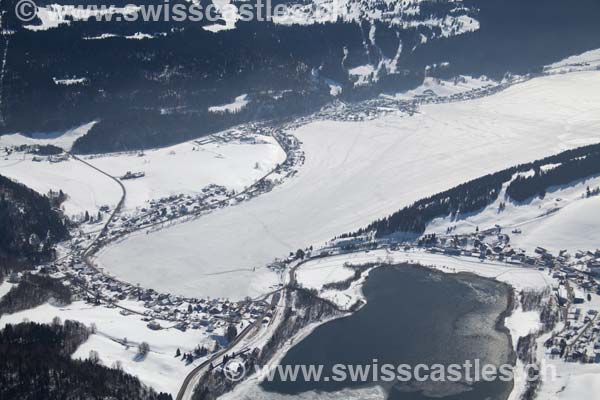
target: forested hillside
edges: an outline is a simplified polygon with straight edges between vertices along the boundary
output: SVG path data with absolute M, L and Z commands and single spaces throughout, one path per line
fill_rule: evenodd
M 478 211 L 494 202 L 500 194 L 502 186 L 510 181 L 506 193 L 508 201 L 523 202 L 535 196 L 543 196 L 547 190 L 553 186 L 568 184 L 600 173 L 600 143 L 563 152 L 543 159 L 513 167 L 473 180 L 427 198 L 418 201 L 353 233 L 342 235 L 341 237 L 357 236 L 374 231 L 379 238 L 397 232 L 422 234 L 429 222 L 436 218 L 450 216 L 454 217 Z
M 51 325 L 42 325 L 34 323 L 24 323 L 17 325 L 8 325 L 0 333 L 0 399 L 38 400 L 113 399 L 134 400 L 138 399 L 159 400 L 171 400 L 171 395 L 159 394 L 141 384 L 138 379 L 118 369 L 107 368 L 95 357 L 85 361 L 71 360 L 70 355 L 89 337 L 89 330 L 79 322 L 65 321 L 64 325 L 57 320 Z
M 52 29 L 35 31 L 25 29 L 13 14 L 15 0 L 2 3 L 4 28 L 14 32 L 0 40 L 0 53 L 5 55 L 0 87 L 0 134 L 16 132 L 33 133 L 62 131 L 93 120 L 99 121 L 88 134 L 75 143 L 74 152 L 85 153 L 157 147 L 204 135 L 248 120 L 281 118 L 312 111 L 337 97 L 347 102 L 418 86 L 423 80 L 427 67 L 438 65 L 435 74 L 444 77 L 466 74 L 477 76 L 484 74 L 500 79 L 506 72 L 523 73 L 538 71 L 544 65 L 600 46 L 600 2 L 593 0 L 571 2 L 560 0 L 505 0 L 419 1 L 419 11 L 394 11 L 396 6 L 405 6 L 412 2 L 347 1 L 367 15 L 371 12 L 390 17 L 373 20 L 360 15 L 322 24 L 284 25 L 271 22 L 237 22 L 235 29 L 213 32 L 205 30 L 206 22 L 116 22 L 76 21 Z M 212 113 L 208 107 L 230 103 L 241 94 L 248 94 L 249 104 L 237 112 Z M 479 28 L 465 29 L 461 21 L 477 21 Z M 371 73 L 359 77 L 354 69 L 358 67 Z M 449 20 L 454 22 L 443 30 L 439 25 Z M 144 40 L 127 39 L 139 33 Z M 332 94 L 331 84 L 341 88 Z M 39 7 L 52 2 L 38 1 Z M 147 0 L 139 3 L 163 3 Z M 273 8 L 282 1 L 272 1 Z M 38 19 L 29 24 L 41 24 Z
M 20 184 L 0 175 L 0 265 L 4 269 L 13 268 L 20 264 L 34 263 L 51 258 L 54 254 L 53 246 L 56 242 L 67 238 L 68 234 L 66 222 L 61 214 L 53 208 L 50 199 Z

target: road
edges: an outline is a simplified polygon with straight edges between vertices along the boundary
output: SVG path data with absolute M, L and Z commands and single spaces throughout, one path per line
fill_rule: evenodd
M 92 268 L 97 270 L 93 263 L 89 262 L 88 258 L 91 254 L 94 247 L 106 232 L 110 224 L 120 212 L 124 204 L 126 196 L 126 189 L 122 182 L 117 178 L 98 168 L 77 156 L 69 152 L 67 152 L 72 158 L 80 162 L 102 174 L 106 176 L 118 184 L 122 193 L 119 202 L 98 234 L 83 252 L 83 257 L 86 264 Z
M 229 347 L 217 353 L 211 358 L 192 370 L 186 377 L 178 394 L 175 400 L 191 400 L 195 388 L 201 377 L 210 364 L 214 366 L 219 365 L 222 358 L 225 354 L 230 354 L 234 352 L 238 354 L 245 349 L 254 349 L 258 343 L 265 340 L 268 336 L 271 330 L 276 329 L 279 323 L 278 319 L 282 314 L 282 310 L 286 309 L 286 292 L 295 286 L 296 282 L 296 270 L 306 263 L 313 259 L 307 258 L 307 259 L 296 261 L 290 267 L 288 273 L 288 280 L 281 289 L 276 290 L 262 296 L 263 299 L 278 292 L 281 292 L 279 303 L 275 305 L 273 314 L 267 326 L 263 327 L 262 321 L 264 316 L 260 318 L 253 324 L 249 326 L 241 333 L 236 338 Z M 242 342 L 245 338 L 250 338 L 254 340 L 247 342 Z M 240 349 L 235 349 L 239 344 L 243 344 Z
M 165 221 L 160 221 L 141 226 L 128 231 L 125 235 L 117 237 L 120 238 L 142 230 L 147 230 L 154 227 L 164 225 L 165 228 L 176 223 L 180 223 L 189 222 L 204 215 L 203 213 L 207 211 L 212 210 L 214 206 L 220 207 L 228 205 L 230 201 L 247 194 L 251 192 L 262 183 L 266 181 L 269 177 L 275 174 L 279 165 L 285 164 L 289 159 L 290 155 L 287 151 L 280 138 L 272 130 L 270 134 L 285 154 L 285 159 L 274 168 L 258 179 L 251 185 L 240 192 L 226 196 L 225 198 L 213 204 L 205 206 L 190 214 L 185 215 Z M 117 179 L 81 159 L 74 157 L 100 172 L 118 182 L 122 188 L 122 189 L 125 194 L 125 188 L 121 182 Z M 138 215 L 138 217 L 142 218 L 156 213 L 156 211 L 151 211 Z M 123 205 L 120 202 L 118 209 Z M 124 196 L 121 200 L 124 201 Z
M 262 325 L 263 315 L 256 320 L 254 324 L 250 325 L 239 334 L 229 347 L 223 349 L 195 368 L 187 375 L 177 396 L 177 400 L 186 399 L 191 399 L 195 387 L 203 373 L 210 365 L 218 365 L 223 356 L 228 353 L 234 352 L 238 353 L 243 350 L 236 351 L 236 347 L 247 337 L 255 331 L 259 331 Z M 102 273 L 95 265 L 90 258 L 97 249 L 98 241 L 105 235 L 109 228 L 110 223 L 113 222 L 120 212 L 124 204 L 127 192 L 125 187 L 119 179 L 98 168 L 72 153 L 67 153 L 74 159 L 115 181 L 121 188 L 122 195 L 117 205 L 110 215 L 103 227 L 99 231 L 95 238 L 83 251 L 83 261 L 91 268 L 100 273 Z M 236 197 L 248 193 L 258 184 L 266 180 L 270 176 L 275 173 L 275 169 L 273 169 L 259 179 L 252 185 L 241 192 L 231 196 L 218 204 L 223 204 Z M 286 155 L 285 162 L 289 159 L 289 155 L 278 136 L 274 134 L 271 134 Z M 116 307 L 136 314 L 140 313 L 115 304 Z M 86 292 L 93 295 L 88 289 L 83 287 Z M 293 270 L 290 270 L 290 277 L 293 277 Z M 286 296 L 281 296 L 283 302 Z M 147 226 L 141 229 L 146 229 L 150 226 Z

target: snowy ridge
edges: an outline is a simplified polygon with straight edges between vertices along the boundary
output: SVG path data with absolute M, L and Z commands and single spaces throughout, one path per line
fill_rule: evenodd
M 63 132 L 49 133 L 39 133 L 26 136 L 19 133 L 4 135 L 0 136 L 0 146 L 5 147 L 25 145 L 53 145 L 66 150 L 71 150 L 72 146 L 77 139 L 87 134 L 92 127 L 97 123 L 97 121 L 93 121 Z
M 359 0 L 314 0 L 307 3 L 287 3 L 284 11 L 274 16 L 273 21 L 278 24 L 291 25 L 310 25 L 341 20 L 345 22 L 376 21 L 383 21 L 395 26 L 406 28 L 416 28 L 420 27 L 433 28 L 439 28 L 441 32 L 440 37 L 449 37 L 479 30 L 479 22 L 470 15 L 476 13 L 476 9 L 470 9 L 462 5 L 462 1 L 448 1 L 448 4 L 457 4 L 448 14 L 441 17 L 435 17 L 425 18 L 421 11 L 421 4 L 424 0 L 411 0 L 399 2 L 387 1 L 380 2 Z M 437 34 L 432 34 L 431 38 L 435 38 Z
M 566 73 L 581 70 L 600 69 L 600 49 L 596 49 L 577 55 L 572 56 L 558 62 L 549 65 L 544 68 L 545 73 Z

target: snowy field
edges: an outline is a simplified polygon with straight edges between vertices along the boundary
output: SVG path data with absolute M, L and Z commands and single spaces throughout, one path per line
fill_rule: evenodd
M 558 62 L 552 64 L 546 67 L 545 71 L 553 73 L 564 73 L 579 70 L 583 68 L 596 68 L 600 67 L 600 49 L 595 49 L 581 54 L 572 56 Z
M 431 77 L 425 77 L 423 84 L 414 89 L 392 96 L 386 95 L 382 95 L 382 97 L 391 97 L 397 99 L 409 100 L 419 96 L 448 96 L 476 89 L 482 88 L 486 86 L 497 84 L 497 83 L 484 76 L 478 78 L 474 78 L 470 76 L 461 76 L 453 80 L 443 80 Z
M 47 194 L 50 190 L 57 191 L 62 190 L 69 198 L 61 205 L 67 216 L 76 217 L 81 215 L 87 211 L 91 214 L 98 211 L 101 206 L 107 205 L 112 208 L 117 205 L 121 196 L 121 189 L 113 180 L 81 162 L 71 158 L 65 161 L 52 163 L 46 160 L 35 162 L 31 154 L 13 153 L 8 156 L 0 158 L 0 174 L 15 180 L 42 194 Z
M 216 106 L 212 106 L 208 108 L 209 112 L 218 113 L 236 113 L 242 110 L 250 101 L 247 94 L 243 94 L 236 97 L 232 103 L 225 104 Z
M 556 254 L 564 249 L 573 254 L 578 250 L 586 251 L 600 248 L 600 196 L 585 198 L 587 186 L 591 189 L 600 187 L 600 177 L 593 177 L 560 187 L 549 188 L 544 198 L 535 198 L 523 204 L 512 202 L 504 197 L 506 185 L 497 200 L 479 213 L 455 220 L 450 217 L 434 219 L 427 227 L 426 233 L 445 234 L 448 227 L 453 227 L 452 234 L 468 234 L 474 232 L 475 228 L 486 229 L 499 225 L 511 236 L 511 246 L 533 252 L 538 245 Z M 499 213 L 500 202 L 505 203 L 505 209 Z M 523 233 L 517 234 L 510 234 L 513 229 L 518 229 Z
M 530 80 L 492 96 L 464 102 L 423 106 L 413 117 L 396 114 L 365 122 L 317 121 L 299 128 L 294 133 L 303 143 L 306 160 L 296 177 L 251 201 L 217 211 L 198 220 L 146 235 L 139 235 L 109 247 L 100 255 L 99 261 L 106 269 L 120 278 L 162 291 L 193 296 L 214 294 L 214 283 L 210 276 L 223 271 L 242 270 L 243 274 L 229 273 L 226 291 L 221 296 L 242 297 L 248 293 L 249 271 L 301 247 L 322 243 L 336 235 L 359 228 L 419 199 L 488 173 L 580 146 L 600 141 L 600 72 L 582 72 L 565 75 L 557 75 Z
M 34 134 L 30 136 L 25 136 L 18 133 L 0 136 L 0 149 L 6 146 L 27 145 L 54 145 L 69 151 L 76 140 L 80 137 L 85 135 L 93 126 L 96 122 L 94 121 L 63 132 L 43 134 Z
M 600 248 L 600 197 L 597 196 L 582 200 L 563 208 L 558 212 L 544 219 L 539 220 L 527 227 L 524 235 L 514 237 L 513 242 L 516 246 L 526 249 L 533 249 L 537 246 L 541 246 L 555 253 L 563 249 L 569 250 L 572 254 L 578 250 L 589 250 L 593 251 Z
M 14 285 L 4 280 L 4 281 L 0 283 L 0 300 L 11 290 Z
M 246 135 L 246 140 L 232 139 L 223 140 L 217 135 L 202 138 L 201 144 L 192 141 L 142 153 L 119 153 L 83 157 L 86 161 L 113 176 L 120 177 L 129 172 L 145 172 L 144 178 L 123 180 L 127 192 L 125 208 L 130 209 L 147 206 L 147 201 L 177 194 L 199 194 L 206 185 L 215 184 L 239 191 L 250 185 L 273 169 L 276 165 L 285 159 L 285 153 L 271 136 L 255 135 Z M 115 207 L 121 196 L 121 189 L 113 180 L 81 162 L 73 159 L 61 162 L 50 162 L 46 160 L 34 162 L 31 154 L 13 153 L 0 159 L 0 174 L 16 180 L 43 194 L 61 189 L 70 197 L 62 205 L 68 216 L 77 216 L 87 211 L 94 213 L 103 205 Z M 21 135 L 0 136 L 0 145 L 40 144 L 49 143 L 69 149 L 75 139 L 69 132 L 62 135 L 55 135 L 53 139 L 31 139 Z
M 234 140 L 226 141 L 216 140 L 206 143 L 213 135 L 198 141 L 204 144 L 193 141 L 154 150 L 148 150 L 142 153 L 112 154 L 85 158 L 89 163 L 114 176 L 120 177 L 129 172 L 145 172 L 144 178 L 123 180 L 127 193 L 125 209 L 147 206 L 147 202 L 152 199 L 158 199 L 176 194 L 200 194 L 202 189 L 210 184 L 215 184 L 239 191 L 250 185 L 269 172 L 279 163 L 285 159 L 285 153 L 271 136 L 257 135 L 245 135 L 246 141 Z
M 156 390 L 171 393 L 175 396 L 187 374 L 203 360 L 199 359 L 188 365 L 173 356 L 178 348 L 183 352 L 190 352 L 199 345 L 209 345 L 213 342 L 200 331 L 191 329 L 183 332 L 173 328 L 165 330 L 154 331 L 147 328 L 145 323 L 138 315 L 122 316 L 117 309 L 110 309 L 103 306 L 93 306 L 80 301 L 65 307 L 58 307 L 47 303 L 36 308 L 9 315 L 3 315 L 0 319 L 0 330 L 10 323 L 19 323 L 26 319 L 32 322 L 50 323 L 56 315 L 63 321 L 70 319 L 78 321 L 89 327 L 95 323 L 98 332 L 92 335 L 73 355 L 74 358 L 87 358 L 92 350 L 97 351 L 103 364 L 109 367 L 116 361 L 120 361 L 125 371 L 140 378 L 143 382 Z M 150 353 L 144 358 L 138 358 L 137 353 L 137 345 L 145 340 L 150 346 Z M 126 338 L 129 344 L 128 348 L 120 342 Z M 169 326 L 169 322 L 160 322 L 164 326 Z

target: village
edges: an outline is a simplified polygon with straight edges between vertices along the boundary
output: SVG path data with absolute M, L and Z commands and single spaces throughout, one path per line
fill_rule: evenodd
M 117 309 L 123 317 L 141 318 L 149 330 L 199 330 L 214 341 L 214 347 L 199 346 L 195 351 L 183 354 L 182 361 L 188 364 L 220 349 L 228 344 L 226 337 L 229 328 L 239 333 L 255 324 L 268 323 L 273 311 L 267 297 L 259 299 L 246 299 L 236 302 L 223 298 L 189 298 L 162 293 L 114 278 L 97 267 L 91 259 L 93 254 L 108 244 L 136 232 L 147 233 L 203 216 L 217 209 L 237 204 L 269 191 L 277 184 L 294 175 L 305 158 L 299 142 L 292 136 L 285 134 L 283 129 L 274 129 L 252 124 L 234 131 L 213 135 L 193 142 L 198 147 L 210 142 L 227 143 L 233 141 L 248 144 L 256 144 L 262 136 L 272 136 L 286 153 L 286 159 L 242 191 L 237 192 L 216 184 L 210 184 L 200 189 L 197 195 L 181 193 L 150 200 L 145 207 L 123 210 L 123 199 L 117 207 L 101 206 L 97 213 L 86 212 L 76 219 L 72 219 L 71 239 L 59 246 L 57 261 L 41 266 L 36 272 L 58 279 L 68 286 L 75 297 L 93 305 Z M 7 156 L 15 153 L 34 154 L 35 162 L 61 162 L 69 159 L 69 153 L 63 152 L 47 154 L 36 145 L 5 148 Z M 123 176 L 113 178 L 121 180 L 144 179 L 144 171 L 127 171 Z M 6 278 L 9 283 L 18 285 L 23 274 L 15 272 Z M 277 269 L 283 266 L 275 262 L 270 268 Z M 145 153 L 141 152 L 136 156 L 143 157 Z
M 446 235 L 427 234 L 414 241 L 405 242 L 387 238 L 374 238 L 373 234 L 333 240 L 326 246 L 315 250 L 308 257 L 319 258 L 357 252 L 368 252 L 378 249 L 385 249 L 389 252 L 406 251 L 404 252 L 419 251 L 456 258 L 468 258 L 484 262 L 504 263 L 508 267 L 534 268 L 552 277 L 556 284 L 552 288 L 552 292 L 563 313 L 564 328 L 545 343 L 548 358 L 561 358 L 568 362 L 600 363 L 600 303 L 591 297 L 600 295 L 600 248 L 593 251 L 578 251 L 572 254 L 563 249 L 557 254 L 553 254 L 543 247 L 535 247 L 533 254 L 511 246 L 511 235 L 521 235 L 520 229 L 515 229 L 508 233 L 503 232 L 503 228 L 497 225 L 489 229 L 483 230 L 478 229 L 470 234 L 452 235 L 451 231 Z
M 201 331 L 214 345 L 209 347 L 200 346 L 193 352 L 183 354 L 182 361 L 188 364 L 199 358 L 204 357 L 225 347 L 232 338 L 227 339 L 227 331 L 233 327 L 235 332 L 241 332 L 245 329 L 257 324 L 268 323 L 273 311 L 272 305 L 268 302 L 268 296 L 262 299 L 253 299 L 247 298 L 241 301 L 233 301 L 223 298 L 187 298 L 166 293 L 162 293 L 118 280 L 100 271 L 88 260 L 84 258 L 81 252 L 73 252 L 61 258 L 52 264 L 40 267 L 35 273 L 46 275 L 61 281 L 70 288 L 74 300 L 82 300 L 91 305 L 116 309 L 124 317 L 141 319 L 149 330 L 169 330 L 174 329 L 184 332 L 189 329 Z M 23 274 L 14 272 L 6 280 L 12 284 L 18 284 Z M 126 338 L 116 339 L 126 346 Z
M 255 323 L 268 322 L 273 311 L 266 298 L 256 301 L 249 299 L 236 303 L 226 299 L 208 299 L 186 298 L 158 292 L 113 278 L 94 265 L 89 257 L 111 242 L 117 241 L 135 232 L 150 232 L 200 217 L 215 210 L 246 201 L 269 191 L 284 180 L 294 175 L 305 158 L 297 139 L 285 133 L 286 129 L 251 125 L 231 136 L 215 135 L 195 142 L 199 147 L 207 141 L 220 140 L 256 141 L 256 137 L 244 136 L 248 133 L 273 136 L 286 153 L 286 160 L 246 189 L 237 193 L 221 185 L 211 184 L 202 188 L 199 195 L 181 194 L 150 200 L 146 207 L 123 211 L 104 206 L 96 215 L 87 215 L 73 230 L 72 239 L 54 264 L 44 267 L 44 272 L 68 282 L 76 294 L 90 303 L 120 309 L 120 314 L 142 317 L 150 330 L 173 329 L 199 329 L 210 335 L 221 334 L 232 324 L 239 332 Z M 511 246 L 511 235 L 521 235 L 520 229 L 505 232 L 497 225 L 488 229 L 457 235 L 449 228 L 445 235 L 427 234 L 414 241 L 404 242 L 386 238 L 375 239 L 372 235 L 333 240 L 323 247 L 314 250 L 310 248 L 300 254 L 291 254 L 287 259 L 277 260 L 269 267 L 280 273 L 299 257 L 319 258 L 352 252 L 366 252 L 384 248 L 391 252 L 415 249 L 451 257 L 467 257 L 482 261 L 494 261 L 525 268 L 536 268 L 552 276 L 558 284 L 552 290 L 558 302 L 563 308 L 566 322 L 562 332 L 547 341 L 548 355 L 570 361 L 600 363 L 600 321 L 597 316 L 600 310 L 590 306 L 590 293 L 600 294 L 597 278 L 600 274 L 600 251 L 577 251 L 573 255 L 564 250 L 555 255 L 540 246 L 531 254 Z M 407 111 L 418 104 L 475 98 L 505 88 L 509 83 L 497 85 L 488 85 L 444 98 L 427 93 L 405 103 Z M 144 179 L 144 171 L 128 172 L 119 179 Z M 19 275 L 9 276 L 9 282 L 18 282 Z M 37 156 L 52 157 L 53 162 L 65 155 Z M 32 151 L 22 148 L 9 151 Z
M 214 339 L 214 346 L 189 353 L 182 361 L 190 362 L 226 346 L 225 333 L 232 325 L 238 333 L 252 326 L 268 324 L 274 312 L 273 299 L 284 284 L 261 298 L 253 299 L 247 298 L 239 302 L 218 298 L 192 298 L 163 293 L 116 279 L 94 265 L 91 256 L 108 244 L 135 233 L 143 234 L 195 219 L 219 209 L 249 200 L 269 191 L 286 179 L 294 176 L 304 161 L 304 154 L 298 140 L 285 132 L 308 121 L 301 119 L 288 126 L 274 128 L 252 123 L 229 135 L 214 135 L 193 141 L 198 146 L 215 141 L 236 140 L 247 143 L 256 142 L 256 135 L 272 136 L 286 153 L 286 159 L 247 188 L 237 192 L 221 185 L 211 184 L 200 189 L 200 194 L 176 194 L 151 200 L 142 208 L 121 210 L 122 202 L 115 208 L 103 205 L 98 213 L 88 214 L 73 228 L 71 241 L 61 249 L 57 261 L 42 267 L 40 271 L 65 282 L 77 296 L 90 304 L 117 309 L 122 316 L 142 319 L 149 330 L 199 330 Z M 600 363 L 600 321 L 597 317 L 600 309 L 591 302 L 590 293 L 600 295 L 600 287 L 596 279 L 600 274 L 600 251 L 580 251 L 570 254 L 564 250 L 555 255 L 539 246 L 532 254 L 511 246 L 511 235 L 522 234 L 517 228 L 507 233 L 498 225 L 489 229 L 454 236 L 450 229 L 446 235 L 430 234 L 408 242 L 366 235 L 361 237 L 335 240 L 324 247 L 292 253 L 288 258 L 271 263 L 270 268 L 280 274 L 300 258 L 307 259 L 320 258 L 353 252 L 367 252 L 377 249 L 386 249 L 390 252 L 419 250 L 451 257 L 465 257 L 473 260 L 502 262 L 509 266 L 538 269 L 552 277 L 557 283 L 552 292 L 564 311 L 564 329 L 546 342 L 548 356 L 575 362 Z M 323 111 L 321 117 L 353 121 L 372 118 L 394 109 L 413 114 L 419 105 L 468 100 L 490 95 L 528 78 L 519 77 L 446 96 L 438 96 L 434 91 L 426 91 L 410 100 L 401 100 L 382 97 L 357 105 L 357 110 L 351 105 Z M 68 153 L 46 155 L 35 154 L 35 161 L 63 162 L 69 158 Z M 116 179 L 122 180 L 142 180 L 146 178 L 144 170 L 130 170 Z M 7 281 L 17 283 L 21 277 L 14 273 Z M 10 149 L 6 151 L 28 151 L 32 149 Z
M 399 111 L 411 115 L 417 113 L 420 105 L 437 104 L 457 102 L 476 99 L 492 95 L 517 84 L 533 78 L 534 74 L 522 75 L 508 76 L 501 82 L 491 80 L 484 76 L 478 78 L 480 84 L 471 88 L 458 86 L 467 82 L 465 77 L 459 77 L 451 81 L 443 81 L 437 78 L 431 78 L 439 88 L 451 88 L 452 94 L 441 94 L 430 88 L 414 94 L 411 98 L 400 98 L 382 95 L 376 98 L 357 103 L 336 103 L 323 109 L 314 116 L 318 118 L 340 121 L 361 121 L 375 119 L 386 113 Z

